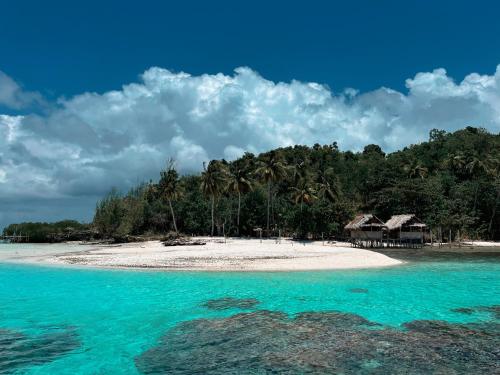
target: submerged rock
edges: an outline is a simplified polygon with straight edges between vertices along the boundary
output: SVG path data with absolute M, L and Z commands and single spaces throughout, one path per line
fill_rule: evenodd
M 223 310 L 235 308 L 242 309 L 248 309 L 252 308 L 260 302 L 256 299 L 250 298 L 242 299 L 244 298 L 224 297 L 225 298 L 214 299 L 206 301 L 203 305 L 205 307 L 212 310 Z
M 456 312 L 458 313 L 470 315 L 474 313 L 475 311 L 475 309 L 473 308 L 469 308 L 463 307 L 465 308 L 457 308 L 451 309 L 452 312 Z
M 500 320 L 500 305 L 496 305 L 492 306 L 482 306 L 478 308 L 478 309 L 482 311 L 486 311 L 494 315 L 495 318 Z
M 491 374 L 500 372 L 500 326 L 495 323 L 462 325 L 438 321 L 415 321 L 407 323 L 402 330 L 373 323 L 358 315 L 339 312 L 307 312 L 290 319 L 285 313 L 270 311 L 257 311 L 249 313 L 242 313 L 221 319 L 201 319 L 181 323 L 166 334 L 156 346 L 136 358 L 136 366 L 143 374 L 182 374 L 193 373 L 214 374 L 229 373 L 233 374 L 296 373 L 318 374 L 331 373 L 358 374 L 384 374 L 393 373 L 416 374 L 428 373 L 457 374 Z
M 1 329 L 0 332 L 0 373 L 11 373 L 18 370 L 18 369 L 42 364 L 53 361 L 80 346 L 77 334 L 74 329 L 59 330 L 41 335 L 37 336 L 29 336 L 17 331 Z
M 468 307 L 451 309 L 451 311 L 470 315 L 477 312 L 487 312 L 492 314 L 495 318 L 496 319 L 500 319 L 500 305 L 494 305 L 492 306 L 488 306 Z
M 349 290 L 350 292 L 355 293 L 368 293 L 368 290 L 363 288 L 353 288 Z

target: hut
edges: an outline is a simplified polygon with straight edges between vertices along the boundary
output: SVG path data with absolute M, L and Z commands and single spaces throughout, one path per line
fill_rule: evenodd
M 350 222 L 345 226 L 345 230 L 349 231 L 351 243 L 355 246 L 368 246 L 373 247 L 382 245 L 383 235 L 383 231 L 385 227 L 384 223 L 374 215 L 370 214 L 359 214 Z
M 393 215 L 385 224 L 388 231 L 388 244 L 397 244 L 399 245 L 413 247 L 413 245 L 422 245 L 424 242 L 424 233 L 427 227 L 422 221 L 413 214 L 402 214 L 400 215 Z

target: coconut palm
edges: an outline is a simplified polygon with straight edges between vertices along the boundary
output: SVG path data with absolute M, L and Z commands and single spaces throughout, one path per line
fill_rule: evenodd
M 335 202 L 338 198 L 340 194 L 338 182 L 334 174 L 333 168 L 329 168 L 319 172 L 317 178 L 318 181 L 317 186 L 318 196 L 331 202 L 331 203 Z
M 173 207 L 172 202 L 173 201 L 179 198 L 181 194 L 179 184 L 179 177 L 177 172 L 175 168 L 175 162 L 171 159 L 168 164 L 167 169 L 161 172 L 160 180 L 158 186 L 158 190 L 162 198 L 164 198 L 168 202 L 172 218 L 174 229 L 177 235 L 178 234 L 178 230 L 176 222 L 176 219 Z
M 410 171 L 410 178 L 419 177 L 423 180 L 423 179 L 427 177 L 428 173 L 428 168 L 424 167 L 420 164 L 416 164 Z
M 313 201 L 317 199 L 317 193 L 308 180 L 303 179 L 298 182 L 297 186 L 291 187 L 292 193 L 292 198 L 296 204 L 300 204 L 300 210 L 302 213 L 304 203 L 309 204 L 313 202 Z
M 255 173 L 267 186 L 267 220 L 266 227 L 268 234 L 270 227 L 270 211 L 271 197 L 272 185 L 277 182 L 283 180 L 287 175 L 287 169 L 279 157 L 279 155 L 272 151 L 264 160 L 260 161 L 255 172 Z
M 221 162 L 216 160 L 209 161 L 208 167 L 204 162 L 203 167 L 204 171 L 202 172 L 201 179 L 201 189 L 204 194 L 211 199 L 211 235 L 214 236 L 215 220 L 215 204 L 216 198 L 220 196 L 224 190 L 227 184 L 227 172 L 225 166 Z
M 469 174 L 470 178 L 474 180 L 476 185 L 474 193 L 473 215 L 476 216 L 477 199 L 480 185 L 479 178 L 476 178 L 483 173 L 488 173 L 488 166 L 486 162 L 474 155 L 465 165 L 465 169 Z
M 467 171 L 470 175 L 472 177 L 476 176 L 482 173 L 483 172 L 487 172 L 488 170 L 488 166 L 487 162 L 481 159 L 476 156 L 473 156 L 468 162 L 465 167 Z
M 292 166 L 292 170 L 293 184 L 298 184 L 300 180 L 305 179 L 307 179 L 309 176 L 308 170 L 308 166 L 305 161 L 301 161 Z
M 492 157 L 487 160 L 487 174 L 493 179 L 494 185 L 496 189 L 496 196 L 495 201 L 492 208 L 492 213 L 490 217 L 488 228 L 488 232 L 492 235 L 493 222 L 496 215 L 496 211 L 500 200 L 500 160 Z
M 292 198 L 295 204 L 300 204 L 300 224 L 299 229 L 301 232 L 304 230 L 303 223 L 303 208 L 304 204 L 309 204 L 313 202 L 313 201 L 317 199 L 316 192 L 312 185 L 308 179 L 302 179 L 298 181 L 297 185 L 291 188 L 292 194 Z
M 227 189 L 229 193 L 237 194 L 238 198 L 237 219 L 237 225 L 238 235 L 240 232 L 240 223 L 241 201 L 241 195 L 248 192 L 252 190 L 252 182 L 248 171 L 244 168 L 240 168 L 228 174 L 228 182 Z
M 154 184 L 151 179 L 145 188 L 145 197 L 148 202 L 150 202 L 154 200 L 158 197 L 158 185 Z
M 465 171 L 467 164 L 467 159 L 466 157 L 463 153 L 459 152 L 458 153 L 449 155 L 445 162 L 444 161 L 445 167 L 451 168 L 460 173 L 462 173 Z

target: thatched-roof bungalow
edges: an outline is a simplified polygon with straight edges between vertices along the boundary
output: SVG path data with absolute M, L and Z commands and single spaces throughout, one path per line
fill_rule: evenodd
M 370 214 L 359 214 L 350 222 L 345 226 L 345 230 L 349 231 L 350 237 L 353 244 L 368 245 L 372 246 L 382 244 L 384 223 L 374 215 Z
M 397 240 L 405 242 L 413 242 L 424 243 L 424 233 L 427 227 L 422 221 L 413 214 L 403 214 L 401 215 L 394 215 L 384 224 L 387 228 L 388 232 L 388 238 L 391 240 Z

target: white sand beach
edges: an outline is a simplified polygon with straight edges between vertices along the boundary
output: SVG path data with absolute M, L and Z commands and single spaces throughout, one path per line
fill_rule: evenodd
M 207 244 L 199 246 L 183 246 L 167 247 L 158 241 L 154 241 L 116 245 L 81 246 L 75 245 L 68 247 L 57 245 L 60 250 L 56 252 L 54 246 L 47 246 L 47 252 L 38 250 L 34 253 L 30 252 L 18 251 L 14 254 L 0 254 L 0 261 L 67 266 L 68 265 L 104 268 L 146 268 L 164 270 L 234 271 L 296 271 L 384 267 L 397 265 L 403 262 L 376 252 L 351 247 L 346 243 L 333 244 L 318 242 L 308 242 L 302 243 L 286 240 L 277 243 L 273 240 L 243 239 L 227 239 L 225 243 L 223 238 L 202 238 Z
M 466 241 L 462 241 L 462 245 L 477 247 L 497 248 L 500 248 L 500 242 L 492 241 L 472 241 L 468 240 Z

